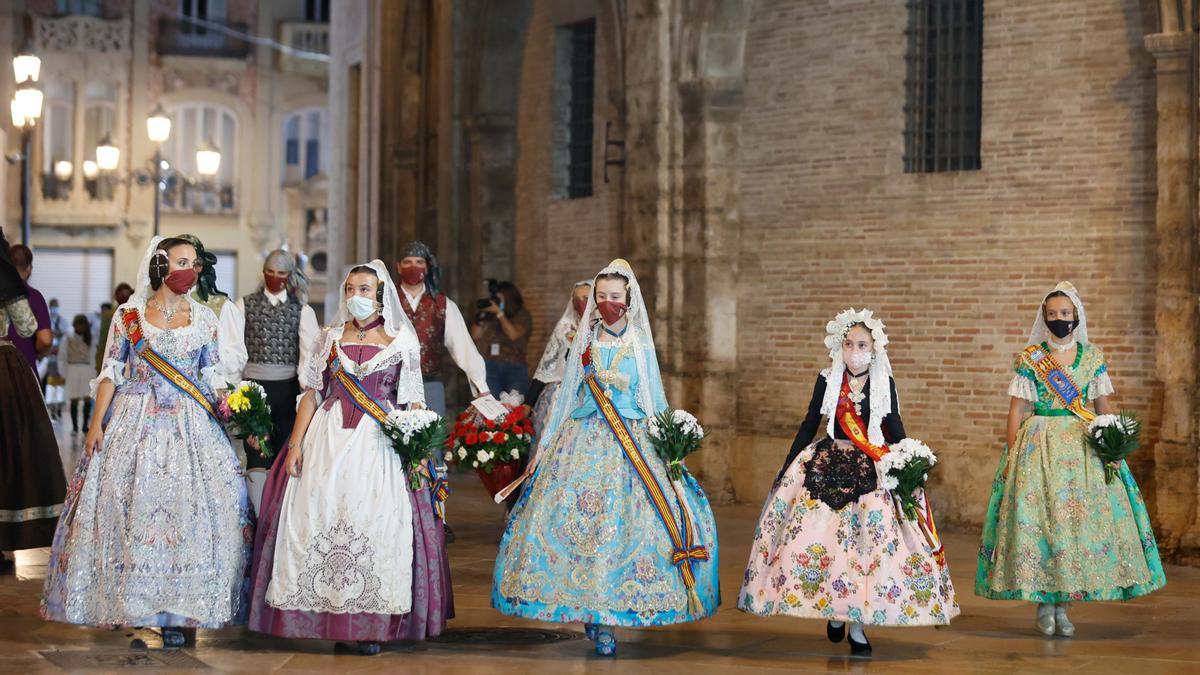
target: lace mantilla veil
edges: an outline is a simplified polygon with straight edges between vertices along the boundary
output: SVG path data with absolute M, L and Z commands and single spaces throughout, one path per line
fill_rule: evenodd
M 656 414 L 667 407 L 647 309 L 636 276 L 626 260 L 617 259 L 600 271 L 592 281 L 593 290 L 600 276 L 615 274 L 626 279 L 629 308 L 626 315 L 629 325 L 623 339 L 637 341 L 632 356 L 636 361 L 638 378 L 635 400 L 640 410 L 648 416 Z M 590 297 L 567 357 L 562 383 L 551 414 L 539 441 L 539 452 L 548 447 L 559 429 L 581 403 L 583 379 L 582 354 L 591 347 L 599 328 L 598 322 L 594 324 L 589 321 L 596 311 L 595 292 Z

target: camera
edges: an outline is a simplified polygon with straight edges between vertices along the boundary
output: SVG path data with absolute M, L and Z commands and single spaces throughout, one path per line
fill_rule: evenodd
M 501 300 L 498 293 L 499 285 L 498 279 L 492 278 L 488 278 L 485 282 L 488 296 L 476 301 L 477 312 L 475 319 L 475 323 L 482 323 L 491 318 L 491 315 L 483 310 L 494 303 L 500 306 Z

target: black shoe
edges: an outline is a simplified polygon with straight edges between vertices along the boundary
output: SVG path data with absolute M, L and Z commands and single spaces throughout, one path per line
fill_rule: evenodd
M 872 655 L 872 648 L 869 640 L 861 643 L 855 641 L 852 637 L 848 639 L 851 649 L 851 655 L 868 657 Z
M 444 540 L 446 544 L 450 544 L 455 542 L 456 538 L 455 534 L 448 524 L 443 523 L 444 535 Z
M 841 626 L 837 628 L 832 627 L 832 622 L 827 622 L 827 636 L 831 643 L 840 643 L 846 637 L 846 624 L 843 622 Z
M 370 656 L 378 655 L 381 651 L 381 643 L 374 641 L 359 641 L 357 647 L 359 655 Z
M 9 574 L 15 574 L 15 560 L 10 559 L 0 554 L 0 575 Z

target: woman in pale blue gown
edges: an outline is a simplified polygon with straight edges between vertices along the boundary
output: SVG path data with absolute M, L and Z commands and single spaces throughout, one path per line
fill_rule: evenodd
M 579 331 L 572 344 L 563 381 L 541 439 L 532 474 L 504 532 L 494 573 L 492 604 L 503 613 L 542 621 L 583 623 L 599 654 L 610 657 L 616 652 L 615 626 L 640 627 L 682 623 L 711 616 L 720 603 L 715 522 L 705 494 L 685 468 L 681 482 L 669 480 L 666 463 L 655 452 L 647 436 L 650 418 L 667 408 L 647 312 L 635 275 L 624 260 L 611 263 L 596 278 L 584 318 L 602 317 Z M 632 443 L 621 444 L 610 420 L 630 436 Z M 612 418 L 604 416 L 598 404 L 611 401 Z

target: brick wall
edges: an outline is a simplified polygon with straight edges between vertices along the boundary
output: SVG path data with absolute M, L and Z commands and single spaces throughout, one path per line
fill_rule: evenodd
M 989 0 L 985 5 L 982 171 L 918 175 L 902 173 L 906 11 L 903 3 L 763 1 L 756 4 L 746 44 L 746 88 L 740 171 L 743 213 L 739 315 L 739 430 L 741 449 L 731 461 L 738 499 L 762 499 L 803 415 L 817 372 L 828 364 L 822 342 L 825 324 L 840 308 L 869 306 L 886 322 L 907 431 L 932 445 L 944 459 L 933 485 L 940 517 L 952 523 L 980 524 L 1004 435 L 1012 358 L 1023 345 L 1040 297 L 1062 278 L 1078 286 L 1087 308 L 1092 340 L 1108 354 L 1119 405 L 1143 413 L 1153 431 L 1159 413 L 1154 368 L 1154 85 L 1151 59 L 1142 46 L 1141 3 L 1131 0 L 1094 0 L 1086 12 L 1052 3 Z M 1153 491 L 1150 451 L 1143 451 L 1132 464 L 1145 492 Z
M 612 31 L 604 15 L 598 15 L 593 1 L 536 0 L 533 4 L 526 34 L 518 99 L 516 210 L 516 281 L 535 320 L 528 358 L 532 372 L 541 357 L 548 335 L 568 302 L 574 281 L 591 278 L 616 255 L 620 170 L 612 171 L 612 183 L 604 184 L 602 160 L 605 121 L 617 119 L 608 95 L 615 79 L 612 73 Z M 554 161 L 552 95 L 555 59 L 555 28 L 596 16 L 595 101 L 593 197 L 577 199 L 552 199 Z

